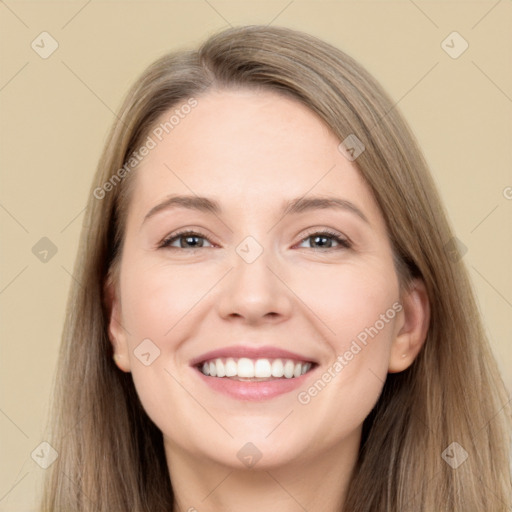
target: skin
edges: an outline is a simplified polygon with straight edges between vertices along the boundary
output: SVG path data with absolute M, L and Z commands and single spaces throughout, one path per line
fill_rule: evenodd
M 175 510 L 217 511 L 221 510 L 340 511 L 357 457 L 362 423 L 377 401 L 388 372 L 403 371 L 413 362 L 425 339 L 429 318 L 428 300 L 423 282 L 416 280 L 408 293 L 400 289 L 382 213 L 354 164 L 339 152 L 339 141 L 314 113 L 298 102 L 270 91 L 240 90 L 214 90 L 198 98 L 198 104 L 143 161 L 133 177 L 135 181 L 127 219 L 125 241 L 117 279 L 106 286 L 112 312 L 109 331 L 119 369 L 131 372 L 145 411 L 163 433 L 166 455 L 177 502 Z M 252 346 L 271 345 L 308 355 L 320 364 L 300 389 L 264 401 L 243 401 L 222 395 L 203 383 L 189 361 L 211 350 L 245 343 Z M 403 307 L 307 405 L 297 401 L 298 392 L 306 390 L 348 349 L 358 334 L 371 326 L 398 300 Z M 312 195 L 337 197 L 353 202 L 366 216 L 368 223 L 348 210 L 323 209 L 282 216 L 282 200 Z M 182 208 L 164 209 L 143 222 L 147 213 L 171 194 L 203 195 L 218 201 L 224 210 L 219 215 Z M 263 247 L 263 253 L 250 265 L 236 253 L 236 247 L 249 235 Z M 175 249 L 159 248 L 159 243 L 182 228 L 202 233 L 194 242 L 204 245 L 193 250 L 184 238 L 173 241 Z M 148 337 L 161 353 L 149 366 L 142 364 L 133 352 Z M 263 456 L 252 469 L 245 466 L 236 455 L 250 441 Z M 322 233 L 327 227 L 353 243 L 348 249 L 329 238 L 316 250 L 314 233 Z

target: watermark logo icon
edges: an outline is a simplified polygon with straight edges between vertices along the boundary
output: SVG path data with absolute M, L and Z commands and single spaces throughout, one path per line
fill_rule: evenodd
M 468 249 L 457 237 L 453 237 L 443 246 L 448 258 L 455 263 L 459 261 L 467 253 Z
M 160 355 L 160 350 L 158 346 L 154 342 L 148 338 L 146 338 L 134 349 L 134 354 L 140 362 L 146 366 L 150 366 Z
M 456 469 L 466 461 L 468 457 L 468 454 L 464 448 L 457 442 L 453 442 L 442 452 L 441 456 L 446 463 L 450 465 L 454 469 Z
M 249 468 L 254 467 L 258 461 L 262 458 L 262 454 L 260 450 L 251 442 L 247 442 L 237 453 L 237 457 L 243 464 Z
M 365 147 L 361 140 L 354 134 L 350 134 L 338 145 L 338 149 L 342 155 L 350 161 L 354 161 L 365 151 Z
M 469 47 L 469 43 L 457 32 L 453 30 L 441 43 L 441 47 L 452 59 L 456 59 L 460 57 Z
M 58 42 L 47 32 L 43 31 L 33 40 L 31 44 L 31 48 L 43 59 L 47 59 L 56 51 L 59 46 Z
M 52 241 L 46 237 L 42 237 L 32 248 L 32 253 L 43 263 L 47 263 L 57 253 L 58 249 L 56 245 Z
M 263 248 L 257 241 L 254 237 L 248 236 L 237 246 L 236 250 L 237 254 L 249 264 L 255 261 L 263 252 Z
M 41 468 L 46 469 L 52 465 L 58 457 L 58 452 L 46 441 L 39 444 L 31 453 L 31 457 Z

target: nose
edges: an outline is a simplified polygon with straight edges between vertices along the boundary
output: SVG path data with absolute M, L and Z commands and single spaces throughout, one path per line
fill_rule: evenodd
M 268 257 L 267 250 L 263 252 L 255 261 L 249 263 L 239 256 L 235 255 L 233 267 L 224 280 L 221 293 L 218 302 L 218 310 L 221 317 L 230 321 L 237 320 L 248 324 L 269 323 L 279 323 L 290 317 L 293 303 L 293 293 L 287 285 L 285 280 L 278 269 L 275 261 Z

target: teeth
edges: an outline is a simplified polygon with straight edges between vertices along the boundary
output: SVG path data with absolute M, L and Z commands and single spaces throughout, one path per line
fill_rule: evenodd
M 238 362 L 237 371 L 237 375 L 240 377 L 251 378 L 255 376 L 254 364 L 250 359 L 246 358 L 241 358 Z
M 228 358 L 225 364 L 225 368 L 226 376 L 228 377 L 232 377 L 237 375 L 237 364 L 234 360 L 233 358 Z
M 293 361 L 289 360 L 285 362 L 284 369 L 284 376 L 287 378 L 292 378 L 294 373 L 295 365 Z
M 272 372 L 271 365 L 268 359 L 260 359 L 256 361 L 254 369 L 255 376 L 261 378 L 271 377 L 272 376 Z
M 278 378 L 283 377 L 284 373 L 284 366 L 282 360 L 278 359 L 277 359 L 272 362 L 271 372 L 272 376 Z
M 226 374 L 225 366 L 221 359 L 217 360 L 216 361 L 216 367 L 217 377 L 224 377 Z
M 308 372 L 311 368 L 311 363 L 291 361 L 293 360 L 273 359 L 275 360 L 263 359 L 254 360 L 247 358 L 241 358 L 237 360 L 233 358 L 228 358 L 225 360 L 218 358 L 208 362 L 204 362 L 201 368 L 202 373 L 207 376 L 218 377 L 236 377 L 246 379 L 261 378 L 259 379 L 280 378 L 296 378 Z

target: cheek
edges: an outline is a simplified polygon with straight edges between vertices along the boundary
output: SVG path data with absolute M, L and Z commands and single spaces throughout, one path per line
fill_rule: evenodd
M 326 328 L 323 332 L 332 357 L 311 387 L 300 390 L 297 401 L 311 411 L 315 409 L 320 415 L 337 413 L 354 426 L 363 421 L 378 399 L 387 375 L 390 352 L 397 328 L 397 316 L 402 307 L 398 301 L 399 287 L 396 275 L 392 268 L 384 269 L 376 265 L 373 269 L 369 266 L 362 268 L 347 266 L 321 278 L 315 276 L 316 287 L 310 287 L 313 292 L 308 295 L 308 305 L 318 314 Z
M 122 303 L 123 317 L 127 329 L 133 336 L 154 339 L 159 346 L 163 346 L 164 339 L 166 345 L 171 341 L 181 321 L 205 295 L 205 276 L 190 269 L 185 270 L 183 266 L 172 269 L 161 264 L 151 266 L 134 264 L 130 267 L 132 271 L 124 277 L 121 288 L 123 301 Z
M 193 413 L 200 414 L 194 407 L 186 390 L 179 384 L 183 382 L 183 360 L 179 350 L 180 345 L 191 337 L 190 321 L 194 311 L 193 307 L 204 294 L 205 276 L 200 276 L 192 271 L 185 271 L 183 267 L 172 269 L 164 265 L 149 265 L 142 261 L 127 258 L 125 270 L 121 283 L 123 320 L 126 327 L 132 378 L 140 400 L 147 414 L 158 427 L 172 437 L 186 438 L 184 425 L 192 420 Z M 176 419 L 176 410 L 180 411 L 181 421 Z
M 399 291 L 398 279 L 393 267 L 376 261 L 373 265 L 355 263 L 337 267 L 332 265 L 321 271 L 305 273 L 296 279 L 294 286 L 299 296 L 304 297 L 306 304 L 317 317 L 316 324 L 322 323 L 325 327 L 324 333 L 333 349 L 339 354 L 349 349 L 351 341 L 359 336 L 363 342 L 365 335 L 369 337 L 368 330 L 375 334 L 375 328 L 383 334 L 382 338 L 388 337 L 390 321 L 395 318 Z

